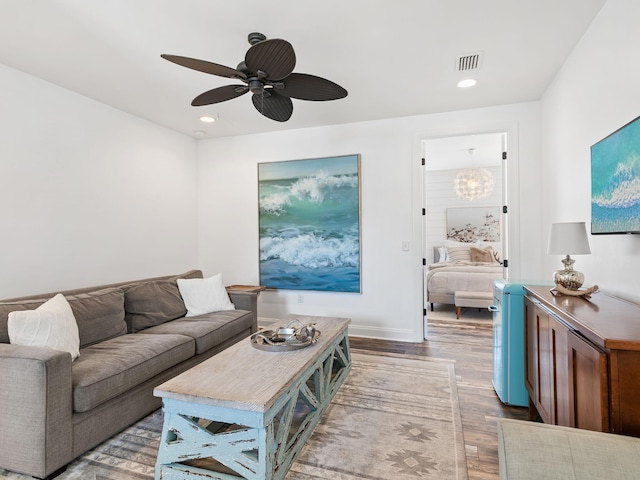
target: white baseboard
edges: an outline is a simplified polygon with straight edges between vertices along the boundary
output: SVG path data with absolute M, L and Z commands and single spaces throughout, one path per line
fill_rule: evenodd
M 394 329 L 377 327 L 373 327 L 349 325 L 349 336 L 378 339 L 408 342 L 413 342 L 413 331 L 404 329 Z M 263 317 L 258 317 L 258 328 L 266 328 L 280 326 L 282 319 Z
M 349 336 L 368 338 L 397 341 L 406 342 L 413 342 L 413 331 L 405 329 L 395 329 L 376 327 L 359 326 L 349 325 Z

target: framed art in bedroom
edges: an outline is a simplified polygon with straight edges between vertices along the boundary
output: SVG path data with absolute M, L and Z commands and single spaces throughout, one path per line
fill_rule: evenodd
M 360 255 L 361 251 L 360 198 L 360 155 L 352 155 L 263 163 L 258 163 L 259 213 L 259 266 L 260 284 L 270 289 L 304 290 L 361 293 Z
M 471 243 L 479 241 L 492 242 L 501 242 L 500 214 L 500 206 L 485 206 L 483 207 L 454 207 L 446 209 L 447 231 L 447 239 L 459 242 L 466 242 Z

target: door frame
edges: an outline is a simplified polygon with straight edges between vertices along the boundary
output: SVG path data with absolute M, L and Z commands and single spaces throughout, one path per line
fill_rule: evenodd
M 519 139 L 517 122 L 505 122 L 497 123 L 488 122 L 464 127 L 436 129 L 415 133 L 413 137 L 412 160 L 412 221 L 413 245 L 417 246 L 412 253 L 412 277 L 414 288 L 414 317 L 413 342 L 422 342 L 426 336 L 425 325 L 427 306 L 424 302 L 425 279 L 423 261 L 426 256 L 425 215 L 423 214 L 425 194 L 424 168 L 422 164 L 423 153 L 423 141 L 431 139 L 454 136 L 465 136 L 477 134 L 507 133 L 508 165 L 504 181 L 508 187 L 506 189 L 509 220 L 507 236 L 508 240 L 509 266 L 507 270 L 509 278 L 520 278 L 521 260 L 520 242 L 519 161 Z

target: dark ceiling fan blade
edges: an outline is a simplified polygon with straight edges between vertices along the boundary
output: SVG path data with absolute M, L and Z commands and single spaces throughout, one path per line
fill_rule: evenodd
M 290 119 L 293 112 L 293 104 L 290 98 L 279 95 L 271 90 L 267 90 L 264 95 L 259 94 L 255 94 L 252 96 L 252 100 L 255 107 L 262 115 L 275 121 L 284 122 Z
M 302 100 L 319 101 L 323 101 L 334 100 L 346 97 L 349 93 L 343 87 L 329 80 L 309 74 L 293 73 L 281 81 L 285 87 L 276 86 L 278 94 Z
M 191 104 L 193 106 L 200 106 L 213 104 L 222 102 L 233 99 L 250 91 L 246 85 L 227 85 L 210 90 L 201 94 L 194 99 Z
M 281 39 L 269 39 L 257 43 L 251 46 L 247 52 L 245 58 L 245 63 L 249 71 L 256 74 L 260 71 L 265 72 L 269 80 L 280 80 L 290 75 L 294 68 L 296 63 L 296 59 L 294 49 L 290 43 Z
M 182 66 L 202 72 L 228 78 L 234 78 L 247 79 L 246 75 L 241 71 L 228 67 L 207 61 L 181 56 L 162 54 L 161 57 L 167 60 Z

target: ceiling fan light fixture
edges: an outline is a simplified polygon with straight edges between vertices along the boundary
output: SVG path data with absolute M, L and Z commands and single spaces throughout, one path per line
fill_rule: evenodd
M 212 116 L 208 115 L 204 115 L 200 117 L 200 121 L 204 122 L 205 123 L 212 123 L 216 121 L 216 118 Z

